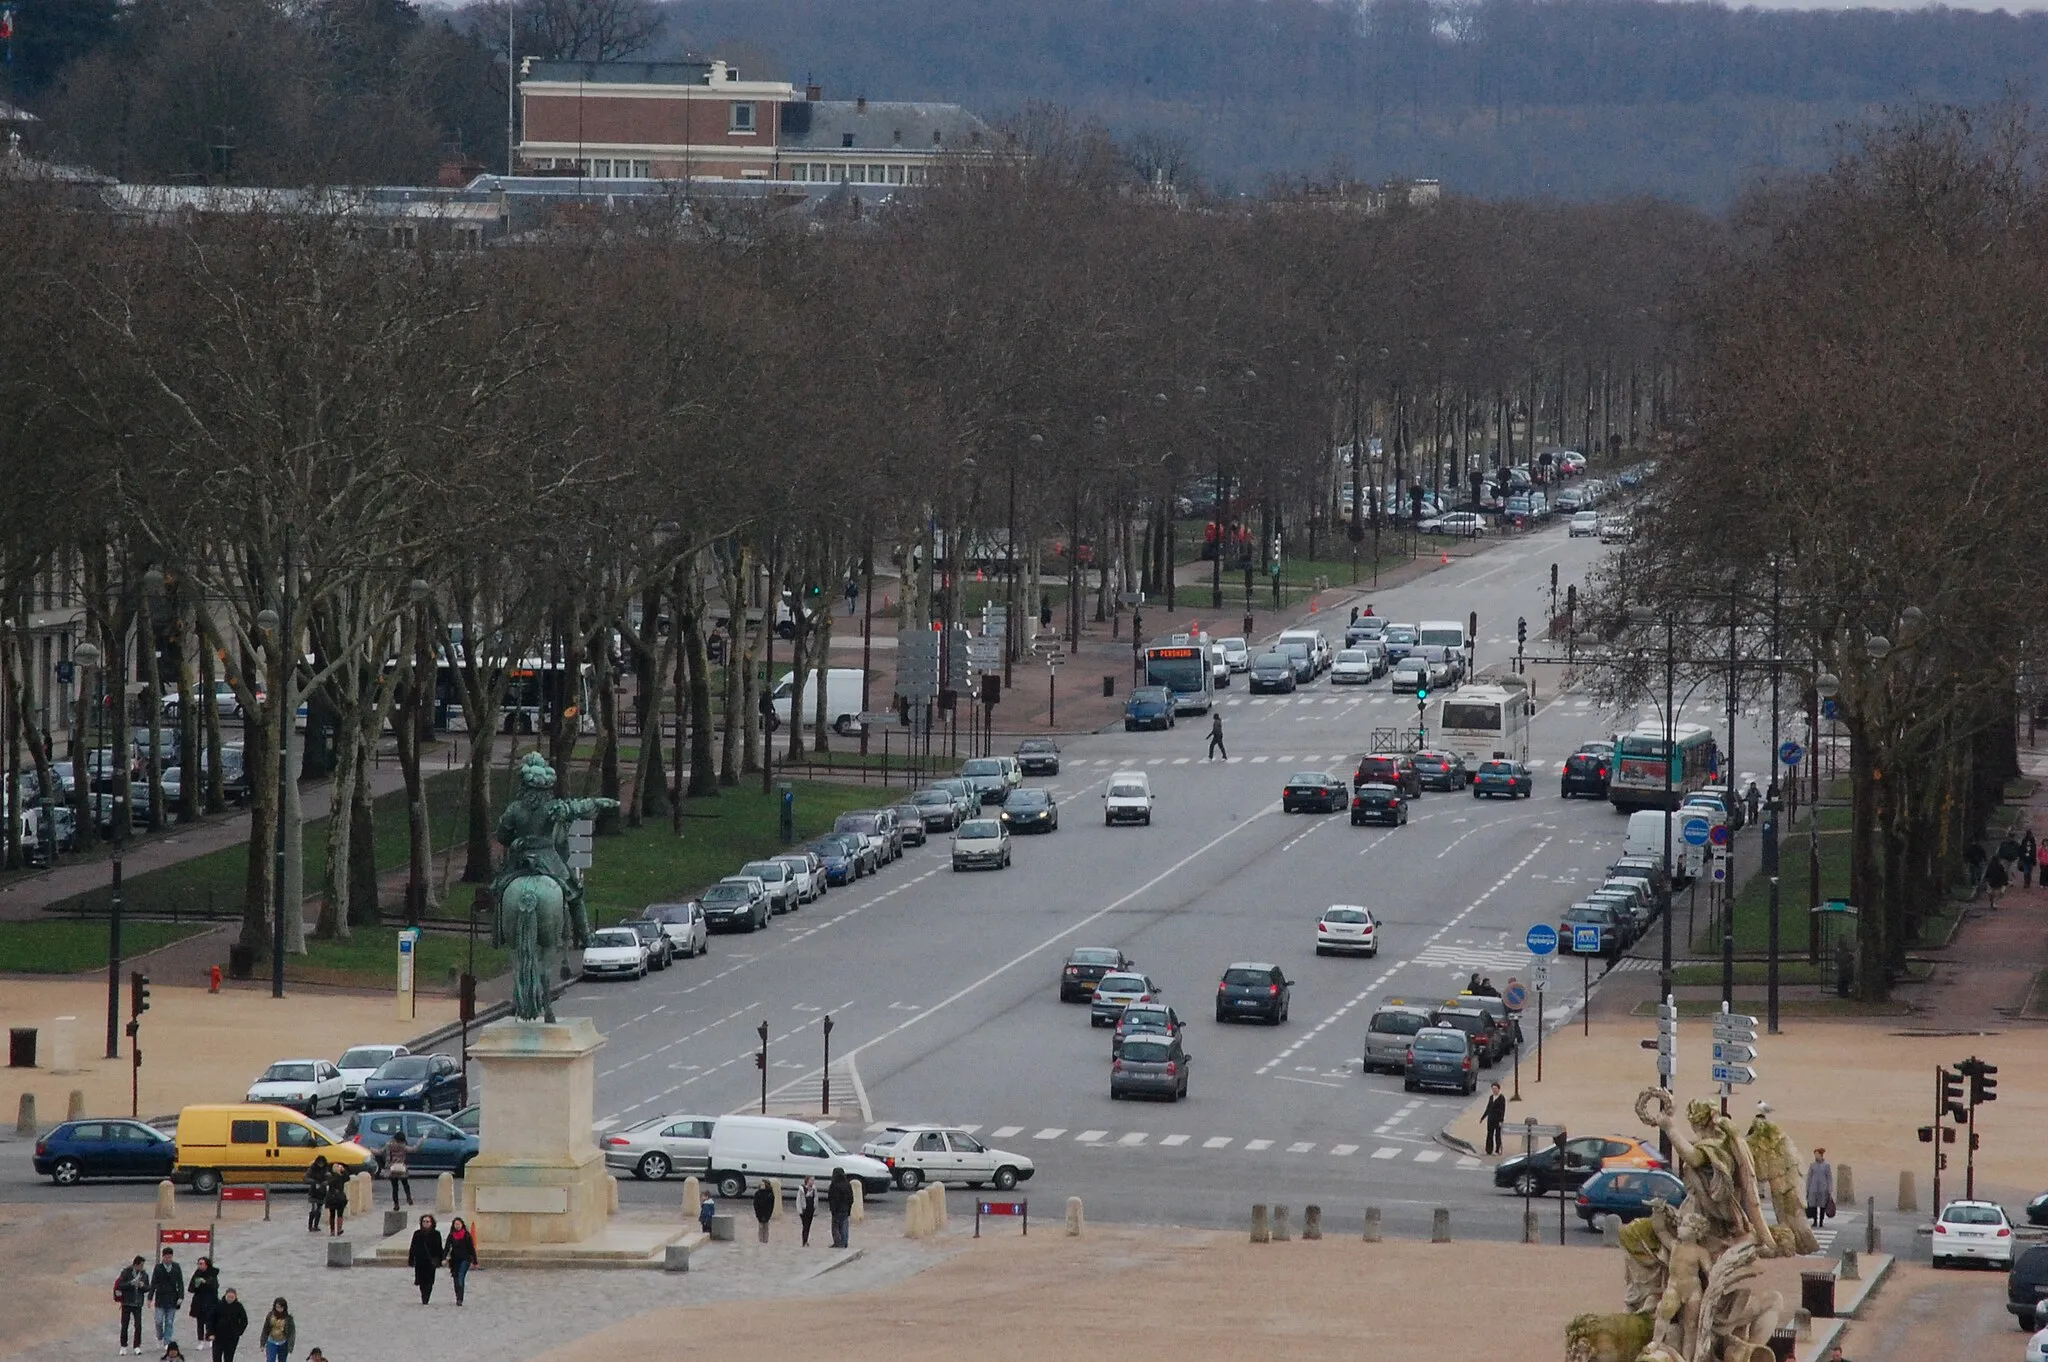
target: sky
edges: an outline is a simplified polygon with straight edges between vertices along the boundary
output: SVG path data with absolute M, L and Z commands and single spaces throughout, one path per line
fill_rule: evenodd
M 1893 3 L 1877 0 L 1873 3 L 1844 4 L 1837 0 L 1723 0 L 1731 8 L 1788 9 L 1813 10 L 1867 9 L 1910 10 L 1935 7 L 1985 12 L 2004 11 L 2015 13 L 2048 11 L 2048 0 L 1953 0 L 1940 6 L 1931 6 L 1923 0 L 1897 0 Z

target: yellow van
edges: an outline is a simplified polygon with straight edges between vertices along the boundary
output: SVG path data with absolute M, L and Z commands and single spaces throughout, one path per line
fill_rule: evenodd
M 210 1196 L 223 1183 L 299 1183 L 316 1156 L 325 1155 L 331 1164 L 360 1167 L 372 1164 L 374 1155 L 358 1144 L 340 1141 L 299 1112 L 278 1105 L 246 1104 L 189 1105 L 181 1111 L 177 1125 L 175 1177 L 189 1180 L 194 1192 Z

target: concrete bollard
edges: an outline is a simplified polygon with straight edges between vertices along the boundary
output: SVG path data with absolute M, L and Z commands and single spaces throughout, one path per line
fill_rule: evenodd
M 684 1179 L 682 1210 L 683 1217 L 688 1223 L 698 1220 L 702 1205 L 702 1186 L 700 1180 L 693 1175 Z
M 1844 1164 L 1837 1166 L 1835 1178 L 1835 1198 L 1838 1206 L 1852 1206 L 1856 1198 L 1853 1171 L 1851 1165 Z
M 930 1191 L 933 1208 L 935 1232 L 946 1228 L 949 1222 L 948 1186 L 945 1182 L 940 1181 L 930 1184 Z
M 374 1181 L 367 1172 L 356 1172 L 349 1177 L 346 1184 L 347 1202 L 347 1214 L 351 1216 L 367 1215 L 372 1211 L 375 1187 Z
M 1438 1207 L 1433 1210 L 1432 1232 L 1431 1243 L 1446 1243 L 1451 1241 L 1450 1224 L 1450 1212 L 1448 1208 Z
M 1844 1250 L 1841 1254 L 1837 1275 L 1839 1281 L 1853 1281 L 1860 1280 L 1860 1261 L 1856 1250 Z
M 18 1113 L 15 1128 L 16 1136 L 26 1138 L 34 1137 L 39 1131 L 36 1096 L 33 1092 L 24 1092 L 19 1096 Z
M 1368 1206 L 1365 1208 L 1363 1238 L 1364 1242 L 1373 1243 L 1382 1242 L 1382 1209 L 1377 1206 Z
M 1621 1232 L 1622 1224 L 1618 1216 L 1610 1214 L 1600 1218 L 1603 1243 L 1606 1247 L 1619 1248 L 1621 1244 Z
M 929 1217 L 928 1204 L 924 1191 L 921 1189 L 905 1198 L 903 1236 L 912 1239 L 924 1238 L 927 1234 Z
M 1910 1170 L 1900 1172 L 1898 1189 L 1897 1210 L 1901 1212 L 1917 1212 L 1918 1207 L 1915 1174 Z
M 408 1211 L 400 1209 L 382 1211 L 382 1235 L 387 1238 L 405 1233 L 408 1227 L 409 1215 Z
M 435 1211 L 438 1216 L 446 1217 L 454 1215 L 456 1211 L 456 1196 L 454 1175 L 450 1172 L 443 1172 L 436 1176 L 435 1189 Z
M 326 1265 L 330 1268 L 348 1269 L 353 1267 L 353 1244 L 350 1240 L 338 1238 L 328 1238 L 327 1243 Z
M 850 1221 L 855 1224 L 863 1223 L 865 1219 L 865 1201 L 864 1184 L 857 1179 L 851 1181 L 852 1201 Z
M 1866 1220 L 1865 1253 L 1874 1256 L 1881 1251 L 1881 1229 L 1875 1217 L 1875 1198 L 1871 1197 L 1866 1199 Z
M 620 1189 L 618 1180 L 615 1176 L 606 1175 L 606 1193 L 608 1214 L 613 1215 L 618 1214 L 620 1207 Z M 452 1200 L 452 1177 L 444 1173 L 443 1177 L 450 1177 L 450 1196 Z
M 1542 1242 L 1541 1229 L 1538 1213 L 1532 1209 L 1523 1212 L 1522 1243 L 1527 1244 L 1534 1244 Z
M 156 1191 L 156 1220 L 161 1221 L 169 1221 L 174 1219 L 176 1214 L 176 1198 L 174 1184 L 166 1178 L 158 1183 Z
M 76 1029 L 77 1018 L 73 1016 L 62 1016 L 56 1018 L 51 1028 L 51 1051 L 50 1070 L 57 1074 L 71 1074 L 79 1071 L 77 1056 Z
M 1271 1241 L 1270 1223 L 1268 1208 L 1265 1203 L 1255 1203 L 1252 1208 L 1250 1239 L 1251 1243 L 1266 1243 Z
M 1812 1316 L 1804 1307 L 1794 1310 L 1793 1326 L 1796 1336 L 1800 1338 L 1806 1338 L 1810 1336 L 1812 1331 Z
M 75 1088 L 69 1091 L 67 1101 L 67 1121 L 84 1119 L 86 1112 L 85 1094 L 83 1090 Z
M 1318 1204 L 1309 1204 L 1304 1211 L 1302 1235 L 1303 1240 L 1318 1240 L 1322 1239 L 1321 1208 Z
M 710 1234 L 711 1239 L 718 1242 L 736 1242 L 737 1218 L 729 1213 L 717 1213 L 713 1216 Z
M 684 1244 L 669 1244 L 664 1247 L 664 1254 L 662 1268 L 664 1272 L 690 1272 L 691 1247 Z
M 1072 1196 L 1067 1199 L 1066 1208 L 1066 1232 L 1069 1237 L 1077 1237 L 1082 1233 L 1084 1216 L 1082 1199 L 1077 1196 Z
M 1288 1208 L 1282 1204 L 1276 1204 L 1272 1207 L 1271 1224 L 1271 1237 L 1273 1242 L 1288 1242 L 1290 1238 Z

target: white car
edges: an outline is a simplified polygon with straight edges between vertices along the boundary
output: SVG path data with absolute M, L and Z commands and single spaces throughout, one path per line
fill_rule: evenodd
M 1005 870 L 1011 863 L 1010 835 L 999 818 L 968 819 L 953 835 L 951 849 L 951 866 L 956 871 L 983 865 Z
M 2048 1327 L 2044 1327 L 2032 1335 L 2027 1345 L 2024 1362 L 2048 1362 Z
M 1484 537 L 1486 530 L 1485 522 L 1478 514 L 1470 512 L 1452 512 L 1419 522 L 1417 529 L 1423 533 L 1461 537 Z
M 1599 525 L 1599 540 L 1603 543 L 1632 543 L 1636 535 L 1632 524 L 1627 518 L 1610 516 L 1602 519 Z
M 647 948 L 639 935 L 630 928 L 603 928 L 591 934 L 583 953 L 582 974 L 584 978 L 621 977 L 637 979 L 645 977 L 649 969 Z
M 1931 1266 L 1939 1268 L 1948 1263 L 1966 1259 L 1986 1262 L 2009 1269 L 2013 1259 L 2014 1234 L 2012 1226 L 2002 1207 L 1996 1203 L 1981 1201 L 1953 1201 L 1944 1206 L 1934 1225 L 1931 1240 Z
M 1315 937 L 1315 949 L 1317 956 L 1335 952 L 1358 952 L 1370 957 L 1378 955 L 1379 945 L 1376 921 L 1368 908 L 1358 905 L 1339 905 L 1327 907 L 1318 919 Z
M 1248 672 L 1250 668 L 1250 653 L 1246 640 L 1239 637 L 1220 639 L 1215 647 L 1220 648 L 1232 674 Z
M 1006 1192 L 1035 1174 L 1035 1165 L 1028 1157 L 984 1146 L 970 1133 L 954 1127 L 934 1125 L 889 1126 L 861 1148 L 864 1155 L 879 1160 L 889 1168 L 899 1188 L 912 1191 L 927 1181 L 941 1181 L 952 1187 L 964 1183 L 970 1188 L 989 1183 Z
M 708 926 L 701 903 L 693 900 L 685 902 L 660 903 L 648 905 L 640 916 L 645 920 L 658 922 L 670 942 L 674 955 L 679 958 L 693 958 L 704 953 L 708 947 Z
M 1574 514 L 1569 524 L 1568 536 L 1572 538 L 1585 537 L 1598 537 L 1600 530 L 1601 519 L 1597 512 L 1589 510 L 1581 510 Z
M 337 1063 L 343 1082 L 343 1099 L 346 1105 L 353 1106 L 359 1103 L 364 1082 L 387 1061 L 410 1053 L 406 1045 L 374 1044 L 352 1047 L 345 1051 Z
M 280 1105 L 317 1117 L 324 1109 L 339 1115 L 344 1106 L 346 1084 L 340 1067 L 323 1059 L 290 1059 L 273 1062 L 250 1087 L 244 1101 Z
M 1103 797 L 1106 826 L 1121 822 L 1136 822 L 1149 826 L 1153 809 L 1153 799 L 1147 774 L 1141 771 L 1120 771 L 1113 773 Z
M 770 901 L 771 914 L 783 914 L 794 910 L 802 904 L 793 869 L 789 864 L 777 859 L 745 862 L 739 874 L 759 880 Z
M 1338 652 L 1331 668 L 1330 679 L 1332 684 L 1366 684 L 1377 678 L 1378 672 L 1376 654 L 1364 649 L 1345 649 Z
M 821 897 L 825 891 L 825 878 L 822 871 L 813 861 L 809 854 L 785 854 L 771 858 L 788 866 L 795 878 L 798 903 L 811 903 Z

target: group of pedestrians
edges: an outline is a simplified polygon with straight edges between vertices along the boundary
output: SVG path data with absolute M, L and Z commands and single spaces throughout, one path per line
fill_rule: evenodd
M 853 1202 L 853 1185 L 845 1169 L 835 1169 L 825 1191 L 825 1202 L 829 1218 L 832 1248 L 850 1248 L 850 1227 Z M 819 1191 L 814 1177 L 806 1176 L 799 1187 L 796 1199 L 801 1245 L 807 1247 L 819 1204 Z M 757 1222 L 757 1239 L 762 1244 L 770 1243 L 770 1225 L 776 1209 L 776 1192 L 766 1180 L 756 1184 L 751 1205 Z M 715 1215 L 715 1201 L 706 1196 L 700 1203 L 700 1224 L 708 1234 Z
M 235 1362 L 238 1346 L 251 1327 L 250 1315 L 234 1287 L 220 1288 L 220 1272 L 208 1257 L 200 1256 L 188 1281 L 173 1249 L 166 1247 L 153 1269 L 139 1254 L 117 1278 L 113 1295 L 120 1313 L 119 1354 L 143 1355 L 142 1311 L 145 1303 L 153 1307 L 156 1341 L 165 1362 L 184 1362 L 186 1355 L 175 1336 L 181 1305 L 193 1320 L 197 1342 L 210 1345 L 213 1362 Z M 264 1349 L 264 1362 L 288 1362 L 296 1342 L 296 1325 L 284 1297 L 277 1297 L 256 1330 Z M 313 1349 L 306 1362 L 326 1362 L 319 1349 Z
M 444 1238 L 434 1215 L 422 1214 L 409 1244 L 407 1258 L 422 1305 L 429 1305 L 439 1271 L 445 1266 L 450 1275 L 458 1308 L 465 1303 L 467 1275 L 477 1262 L 477 1241 L 462 1217 L 454 1217 Z
M 2010 887 L 2016 878 L 2024 889 L 2033 887 L 2035 872 L 2039 870 L 2042 885 L 2048 888 L 2048 839 L 2037 840 L 2030 828 L 2020 840 L 2008 836 L 2001 841 L 1995 856 L 1987 856 L 1982 847 L 1974 843 L 1965 851 L 1965 859 L 1974 879 L 1981 881 L 1986 888 L 1989 906 L 1996 909 L 1999 894 Z
M 319 1232 L 324 1215 L 330 1237 L 344 1234 L 348 1205 L 348 1186 L 352 1173 L 347 1165 L 330 1162 L 325 1155 L 317 1156 L 305 1174 L 308 1197 L 308 1232 Z M 394 1204 L 398 1194 L 394 1189 Z

